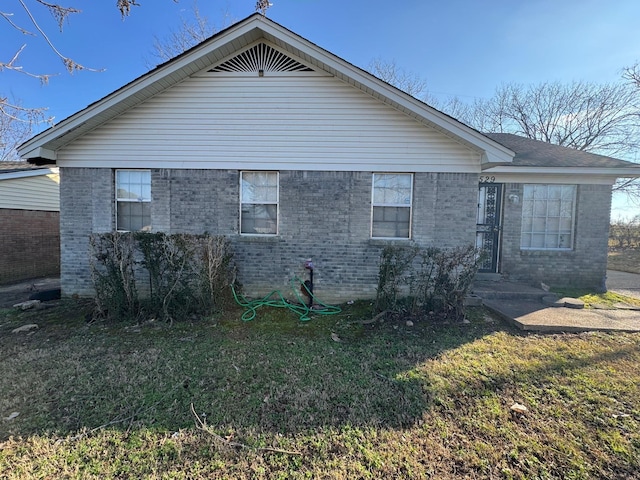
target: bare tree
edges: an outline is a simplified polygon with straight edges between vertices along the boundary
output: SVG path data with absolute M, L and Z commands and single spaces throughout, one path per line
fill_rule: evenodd
M 212 25 L 209 19 L 201 14 L 196 0 L 191 7 L 190 17 L 181 16 L 181 21 L 180 25 L 177 29 L 169 31 L 167 35 L 161 38 L 155 35 L 151 61 L 147 61 L 149 67 L 153 67 L 157 64 L 165 62 L 171 59 L 210 37 L 220 29 Z M 225 12 L 223 28 L 233 21 L 229 15 Z
M 462 121 L 483 132 L 494 132 L 511 133 L 587 152 L 632 159 L 640 145 L 640 93 L 628 83 L 618 83 L 598 84 L 586 82 L 575 82 L 568 84 L 557 82 L 546 82 L 526 87 L 518 84 L 505 84 L 498 88 L 493 96 L 487 100 L 477 100 L 465 110 L 458 112 Z M 640 199 L 640 185 L 636 180 L 625 179 L 614 185 L 614 190 L 624 192 L 636 199 Z
M 623 77 L 627 82 L 603 84 L 584 82 L 563 83 L 557 82 L 547 82 L 529 86 L 506 84 L 499 87 L 491 98 L 467 103 L 455 97 L 440 101 L 428 93 L 426 80 L 397 66 L 396 62 L 376 59 L 369 64 L 369 70 L 379 78 L 482 132 L 511 133 L 588 152 L 633 159 L 640 146 L 640 62 L 624 70 Z M 614 190 L 627 193 L 634 201 L 640 201 L 640 183 L 634 179 L 622 179 L 614 186 Z
M 623 78 L 640 90 L 640 62 L 636 62 L 633 66 L 624 68 L 623 71 Z
M 598 84 L 586 82 L 575 82 L 568 84 L 557 82 L 547 82 L 526 87 L 516 84 L 506 84 L 498 88 L 492 98 L 475 102 L 462 120 L 482 131 L 512 133 L 558 145 L 565 146 L 585 151 L 615 156 L 623 156 L 636 150 L 640 144 L 640 116 L 640 98 L 634 90 L 624 83 L 608 84 Z
M 380 79 L 392 85 L 410 95 L 421 100 L 425 100 L 428 96 L 427 85 L 427 80 L 412 72 L 409 72 L 398 66 L 395 60 L 388 61 L 380 58 L 375 58 L 369 64 L 367 68 L 371 73 Z
M 0 104 L 0 161 L 15 161 L 19 159 L 16 151 L 17 147 L 31 135 L 34 125 L 46 122 L 51 122 L 51 119 L 46 118 L 46 109 L 23 108 L 18 100 L 14 100 L 10 102 L 6 101 Z
M 0 19 L 4 19 L 4 27 L 18 32 L 26 37 L 39 38 L 43 40 L 53 55 L 59 58 L 67 71 L 72 74 L 81 70 L 98 71 L 102 70 L 87 67 L 79 63 L 59 50 L 41 25 L 40 19 L 45 12 L 54 18 L 60 31 L 73 15 L 81 13 L 79 9 L 44 0 L 15 0 L 15 7 L 24 14 L 25 21 L 21 22 L 15 19 L 15 12 L 4 11 L 8 6 L 3 4 L 0 8 Z M 26 107 L 20 102 L 10 100 L 9 96 L 0 92 L 0 159 L 12 158 L 15 154 L 15 147 L 30 135 L 34 126 L 43 123 L 52 123 L 52 118 L 46 116 L 46 108 L 36 107 Z M 52 74 L 26 70 L 21 64 L 20 57 L 27 46 L 27 43 L 15 47 L 14 53 L 7 59 L 0 58 L 0 73 L 10 73 L 27 76 L 37 80 L 44 84 L 48 83 Z M 116 0 L 116 7 L 123 18 L 129 15 L 132 7 L 138 5 L 137 0 Z
M 618 219 L 611 222 L 610 229 L 610 243 L 613 247 L 622 249 L 627 248 L 640 248 L 640 215 L 637 215 L 630 219 Z

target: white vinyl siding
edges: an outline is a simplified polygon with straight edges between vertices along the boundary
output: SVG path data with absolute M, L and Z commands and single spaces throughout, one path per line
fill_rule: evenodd
M 241 172 L 240 205 L 240 234 L 265 235 L 276 235 L 278 230 L 279 177 L 278 172 Z
M 571 250 L 573 246 L 576 189 L 576 185 L 555 185 L 529 184 L 524 186 L 521 238 L 521 249 L 538 250 Z
M 116 185 L 116 227 L 118 231 L 149 231 L 151 227 L 151 172 L 148 170 L 117 170 L 115 179 Z
M 18 178 L 0 179 L 0 209 L 12 209 L 46 211 L 60 211 L 59 177 L 59 173 L 51 173 L 35 176 L 30 176 L 22 178 Z
M 397 171 L 450 172 L 480 173 L 480 155 L 433 128 L 429 127 L 333 77 L 294 72 L 263 76 L 212 73 L 188 79 L 94 130 L 58 151 L 58 164 L 71 167 L 150 168 L 203 168 L 263 170 L 389 171 L 390 160 Z
M 372 210 L 371 233 L 372 238 L 410 238 L 411 224 L 413 174 L 393 174 L 374 174 L 372 192 Z

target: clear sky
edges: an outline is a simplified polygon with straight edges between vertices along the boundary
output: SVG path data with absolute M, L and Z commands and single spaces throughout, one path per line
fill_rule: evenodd
M 640 60 L 640 0 L 273 0 L 267 16 L 289 29 L 363 69 L 375 58 L 395 61 L 398 66 L 425 78 L 430 92 L 440 97 L 457 96 L 464 100 L 490 97 L 499 84 L 514 82 L 529 84 L 558 80 L 564 82 L 579 80 L 598 82 L 619 82 L 622 69 Z M 20 58 L 20 65 L 34 73 L 57 74 L 46 86 L 24 75 L 5 71 L 0 74 L 0 92 L 12 95 L 27 106 L 48 108 L 58 122 L 148 71 L 155 36 L 161 38 L 180 25 L 180 17 L 189 18 L 193 0 L 141 0 L 128 19 L 121 20 L 115 0 L 71 1 L 63 3 L 82 9 L 82 13 L 72 17 L 61 33 L 42 7 L 32 0 L 26 0 L 57 48 L 77 62 L 104 72 L 80 72 L 71 76 L 41 38 L 22 35 L 4 22 L 0 27 L 0 58 L 6 62 L 22 44 L 27 45 Z M 224 27 L 255 12 L 255 0 L 198 0 L 198 9 L 217 26 Z M 15 13 L 13 21 L 33 31 L 17 0 L 2 1 L 1 11 Z M 615 198 L 613 217 L 640 214 L 640 207 L 631 205 L 623 198 Z

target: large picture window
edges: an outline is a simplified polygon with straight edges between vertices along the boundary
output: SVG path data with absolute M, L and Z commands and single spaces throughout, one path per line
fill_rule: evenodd
M 550 250 L 569 250 L 573 248 L 573 238 L 576 185 L 524 185 L 524 192 L 521 237 L 521 249 Z
M 372 220 L 371 237 L 376 238 L 410 238 L 413 174 L 392 174 L 388 173 L 380 174 L 375 173 L 373 177 L 372 206 Z
M 115 178 L 116 189 L 116 227 L 118 231 L 149 231 L 151 227 L 151 172 L 148 170 L 117 170 Z
M 266 235 L 276 235 L 278 226 L 279 177 L 277 172 L 241 172 L 240 231 L 243 234 Z

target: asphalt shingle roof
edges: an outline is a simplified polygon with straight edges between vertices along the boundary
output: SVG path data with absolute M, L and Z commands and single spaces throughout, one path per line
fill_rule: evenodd
M 582 167 L 605 168 L 617 168 L 640 167 L 638 164 L 601 155 L 586 152 L 567 147 L 560 146 L 508 133 L 485 133 L 484 135 L 508 148 L 516 153 L 512 165 L 517 166 L 552 167 Z
M 17 172 L 48 168 L 49 167 L 45 167 L 31 164 L 25 161 L 0 161 L 0 174 L 10 173 Z

